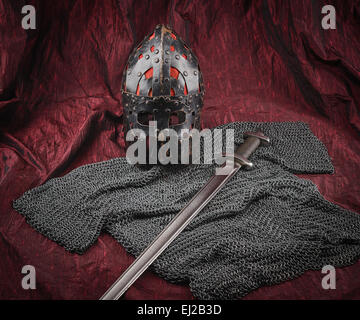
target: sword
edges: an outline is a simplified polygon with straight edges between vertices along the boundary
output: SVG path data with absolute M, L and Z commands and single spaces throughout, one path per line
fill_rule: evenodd
M 260 144 L 267 144 L 271 141 L 261 131 L 249 132 L 244 134 L 245 140 L 243 144 L 239 146 L 233 155 L 225 155 L 226 161 L 221 168 L 227 169 L 226 174 L 220 175 L 214 175 L 190 201 L 171 221 L 165 228 L 136 259 L 128 268 L 113 284 L 99 300 L 118 300 L 127 290 L 141 275 L 173 241 L 191 221 L 211 200 L 219 191 L 226 182 L 242 167 L 252 167 L 253 165 L 248 159 L 253 152 L 257 149 Z

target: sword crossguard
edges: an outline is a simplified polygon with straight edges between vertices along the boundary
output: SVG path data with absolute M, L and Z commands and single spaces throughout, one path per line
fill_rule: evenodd
M 223 153 L 222 156 L 223 158 L 228 159 L 234 161 L 239 164 L 243 167 L 248 168 L 252 168 L 254 164 L 245 157 L 241 155 L 236 153 L 232 154 L 227 154 Z
M 249 169 L 253 167 L 253 163 L 250 161 L 248 159 L 252 153 L 256 150 L 258 146 L 262 145 L 265 146 L 270 143 L 270 139 L 261 132 L 257 131 L 258 132 L 248 132 L 244 133 L 245 140 L 243 144 L 239 146 L 235 153 L 230 155 L 224 153 L 223 155 L 226 159 L 230 159 L 234 161 L 244 167 Z

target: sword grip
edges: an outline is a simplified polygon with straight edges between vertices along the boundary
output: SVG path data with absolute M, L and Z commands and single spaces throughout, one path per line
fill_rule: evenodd
M 256 132 L 248 132 L 244 134 L 245 140 L 243 144 L 242 144 L 236 149 L 235 154 L 236 157 L 244 159 L 243 161 L 245 165 L 252 166 L 251 162 L 248 161 L 248 159 L 252 154 L 259 146 L 261 144 L 268 144 L 271 140 L 262 133 L 263 132 L 258 131 Z

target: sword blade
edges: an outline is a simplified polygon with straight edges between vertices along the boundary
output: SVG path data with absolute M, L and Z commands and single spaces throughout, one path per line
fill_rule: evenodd
M 171 221 L 165 228 L 135 260 L 128 268 L 115 282 L 99 300 L 118 300 L 126 291 L 153 262 L 171 243 L 183 230 L 191 221 L 208 203 L 219 191 L 222 187 L 243 165 L 251 167 L 252 163 L 247 158 L 254 152 L 261 143 L 269 144 L 269 138 L 264 136 L 260 131 L 253 133 L 246 133 L 247 138 L 243 144 L 237 149 L 234 155 L 232 155 L 231 160 L 227 160 L 222 167 L 224 174 L 218 174 L 213 176 L 197 193 L 190 201 Z
M 214 175 L 190 201 L 171 221 L 165 228 L 136 259 L 120 277 L 115 282 L 99 300 L 118 300 L 127 290 L 157 258 L 172 242 L 184 229 L 192 220 L 208 203 L 219 191 L 226 182 L 240 169 L 241 165 L 235 162 L 233 166 L 229 166 L 228 173 L 227 175 Z M 225 163 L 223 166 L 225 170 L 227 170 Z

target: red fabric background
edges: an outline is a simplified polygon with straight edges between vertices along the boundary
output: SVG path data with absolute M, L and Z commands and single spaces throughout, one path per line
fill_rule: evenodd
M 124 144 L 121 132 L 122 112 L 120 86 L 122 71 L 131 49 L 159 23 L 171 23 L 198 56 L 205 81 L 206 91 L 202 123 L 205 128 L 232 121 L 305 121 L 328 148 L 336 170 L 334 175 L 308 175 L 304 177 L 315 182 L 326 199 L 349 209 L 360 212 L 360 138 L 360 89 L 360 1 L 273 0 L 239 1 L 166 1 L 158 0 L 94 1 L 30 1 L 0 0 L 0 276 L 0 299 L 97 299 L 134 259 L 109 235 L 101 235 L 97 243 L 82 256 L 71 254 L 31 228 L 20 214 L 12 209 L 11 202 L 25 191 L 42 183 L 52 177 L 62 176 L 78 166 L 124 155 Z M 309 271 L 299 278 L 276 286 L 261 288 L 249 294 L 245 299 L 311 299 L 360 298 L 360 263 L 337 270 L 337 290 L 322 290 L 320 271 Z M 128 299 L 193 299 L 189 287 L 170 284 L 148 271 L 124 296 Z M 21 6 L 32 3 L 37 9 L 37 29 L 25 31 L 21 27 Z M 333 4 L 337 11 L 337 30 L 321 29 L 321 7 L 326 4 Z M 21 289 L 21 267 L 27 264 L 35 266 L 37 273 L 37 290 Z

